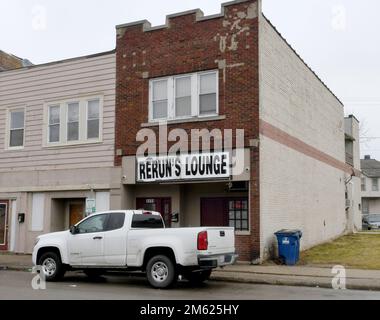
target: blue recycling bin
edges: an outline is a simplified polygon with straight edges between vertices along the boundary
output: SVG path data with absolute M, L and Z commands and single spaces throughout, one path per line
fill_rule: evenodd
M 282 230 L 275 233 L 278 241 L 279 256 L 282 261 L 287 265 L 292 266 L 296 265 L 299 260 L 300 250 L 300 240 L 302 237 L 302 232 L 299 230 Z

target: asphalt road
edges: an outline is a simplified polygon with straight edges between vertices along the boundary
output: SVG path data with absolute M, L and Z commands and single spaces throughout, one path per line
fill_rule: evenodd
M 210 282 L 198 287 L 193 287 L 185 281 L 179 282 L 175 288 L 170 290 L 155 290 L 150 288 L 145 279 L 140 277 L 108 276 L 97 282 L 90 281 L 87 277 L 79 273 L 67 275 L 62 283 L 47 283 L 46 290 L 33 290 L 31 283 L 34 275 L 24 272 L 0 271 L 0 300 L 11 300 L 15 299 L 24 300 L 52 300 L 129 300 L 206 300 L 210 299 L 217 300 L 266 300 L 270 299 L 277 300 L 327 300 L 331 299 L 338 300 L 358 300 L 362 299 L 371 300 L 380 300 L 380 292 L 358 291 L 343 290 L 339 291 L 318 288 L 292 287 L 248 284 L 217 282 Z

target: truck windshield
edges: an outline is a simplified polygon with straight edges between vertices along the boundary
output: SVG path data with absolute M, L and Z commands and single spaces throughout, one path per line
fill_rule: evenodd
M 159 216 L 155 215 L 135 214 L 132 219 L 132 228 L 139 229 L 160 229 L 164 228 L 164 224 L 162 218 Z

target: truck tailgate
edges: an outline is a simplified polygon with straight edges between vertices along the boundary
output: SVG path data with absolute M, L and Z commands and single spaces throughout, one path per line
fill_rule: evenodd
M 208 250 L 210 254 L 233 253 L 235 252 L 235 235 L 234 228 L 207 228 L 208 236 Z

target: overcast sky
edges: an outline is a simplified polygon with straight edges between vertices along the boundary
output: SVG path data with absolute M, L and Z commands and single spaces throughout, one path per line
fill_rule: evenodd
M 264 13 L 309 65 L 345 104 L 347 114 L 354 113 L 362 123 L 362 136 L 366 136 L 362 144 L 362 154 L 369 154 L 380 159 L 380 21 L 378 17 L 380 10 L 380 0 L 263 0 Z M 166 14 L 197 8 L 201 8 L 207 14 L 220 13 L 220 4 L 224 1 L 216 0 L 67 0 L 62 1 L 42 0 L 0 0 L 0 49 L 30 60 L 36 64 L 115 49 L 115 25 L 145 19 L 151 21 L 153 25 L 164 24 Z

